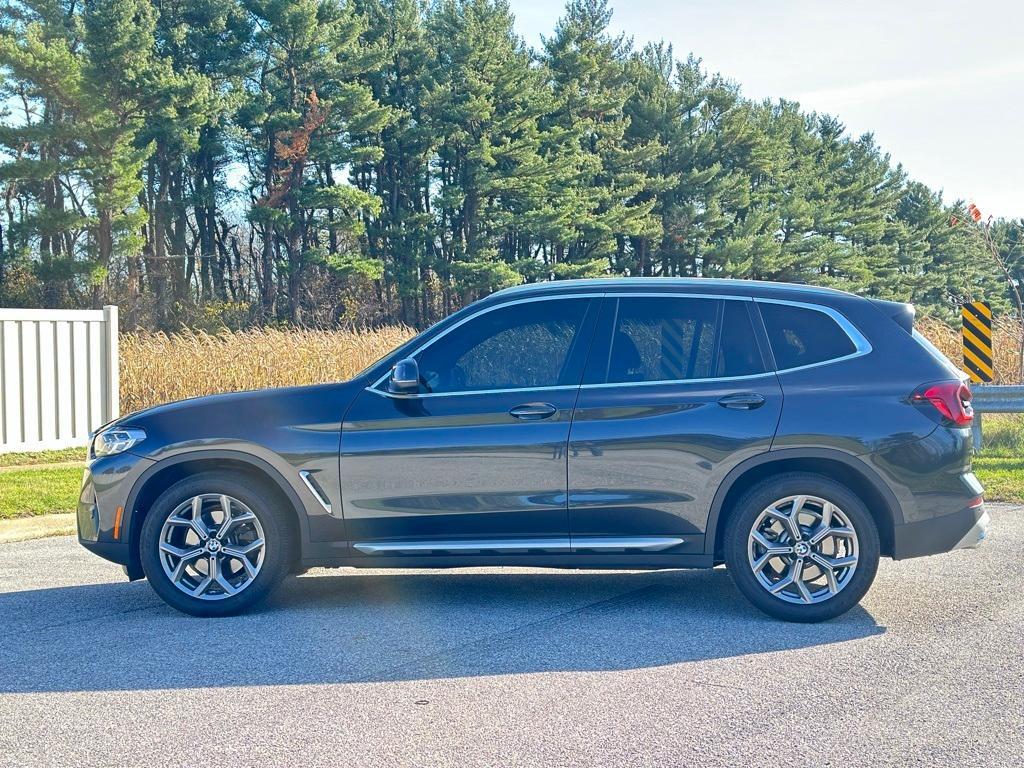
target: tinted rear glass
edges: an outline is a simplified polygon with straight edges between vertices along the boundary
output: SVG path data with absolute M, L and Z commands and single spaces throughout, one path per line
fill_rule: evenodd
M 962 378 L 965 374 L 929 340 L 914 328 L 912 335 L 916 342 L 928 352 L 931 357 L 951 374 L 957 378 Z
M 728 300 L 723 302 L 723 319 L 718 349 L 715 373 L 715 377 L 733 377 L 759 374 L 766 370 L 754 334 L 748 308 L 749 302 L 743 301 Z
M 854 343 L 833 318 L 823 312 L 808 308 L 763 302 L 759 304 L 778 369 L 788 369 L 814 364 L 846 356 L 856 351 Z
M 741 376 L 764 372 L 764 367 L 753 333 L 745 302 L 683 297 L 637 297 L 620 299 L 609 358 L 606 381 L 612 383 L 675 381 Z

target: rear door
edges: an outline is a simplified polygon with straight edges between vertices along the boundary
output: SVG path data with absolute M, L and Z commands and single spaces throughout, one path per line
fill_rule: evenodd
M 781 414 L 782 394 L 776 375 L 767 368 L 763 334 L 756 331 L 753 302 L 749 298 L 672 294 L 607 296 L 576 407 L 569 442 L 568 474 L 570 527 L 575 551 L 702 553 L 708 514 L 715 493 L 727 473 L 741 461 L 769 450 Z

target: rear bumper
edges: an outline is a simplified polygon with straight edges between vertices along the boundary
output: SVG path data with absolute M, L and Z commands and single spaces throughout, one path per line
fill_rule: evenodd
M 972 527 L 957 544 L 953 549 L 974 548 L 980 546 L 987 536 L 988 527 L 990 523 L 990 517 L 987 511 L 984 511 L 982 515 Z
M 976 547 L 985 539 L 990 518 L 983 505 L 963 509 L 956 513 L 896 526 L 894 527 L 893 558 L 899 560 L 947 552 L 955 549 Z

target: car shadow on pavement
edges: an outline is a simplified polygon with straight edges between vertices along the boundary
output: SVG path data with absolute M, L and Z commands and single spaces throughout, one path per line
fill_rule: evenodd
M 885 630 L 859 605 L 839 619 L 816 625 L 787 624 L 765 617 L 743 600 L 724 570 L 590 573 L 509 569 L 505 571 L 321 571 L 288 580 L 261 610 L 241 616 L 218 619 L 193 619 L 163 605 L 145 582 L 84 585 L 0 594 L 0 692 L 90 691 L 391 681 L 550 672 L 626 670 L 839 643 L 879 635 Z

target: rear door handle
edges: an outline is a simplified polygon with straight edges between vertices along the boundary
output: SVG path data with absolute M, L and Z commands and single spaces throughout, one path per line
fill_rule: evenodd
M 556 413 L 557 409 L 553 404 L 540 402 L 523 404 L 513 408 L 508 412 L 514 417 L 523 420 L 539 420 L 548 418 Z
M 718 403 L 723 407 L 736 410 L 750 410 L 758 408 L 764 404 L 766 399 L 763 395 L 754 393 L 739 393 L 725 396 L 719 399 Z

